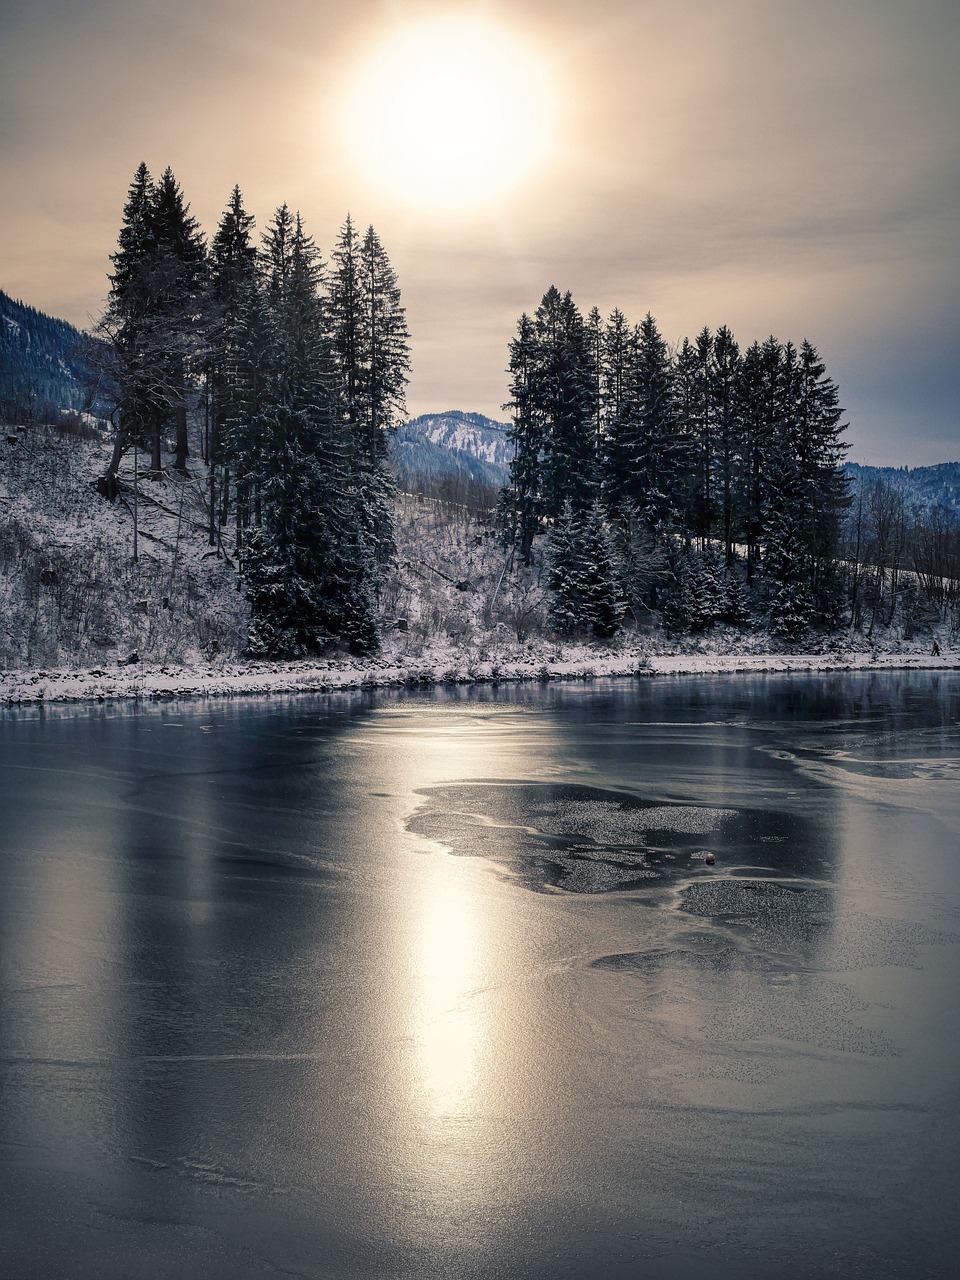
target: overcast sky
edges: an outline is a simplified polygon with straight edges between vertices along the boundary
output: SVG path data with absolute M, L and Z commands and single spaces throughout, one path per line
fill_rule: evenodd
M 840 386 L 854 461 L 917 465 L 960 458 L 960 4 L 955 0 L 660 0 L 517 0 L 466 5 L 378 0 L 0 0 L 0 288 L 83 327 L 99 314 L 127 187 L 141 159 L 157 176 L 169 163 L 209 235 L 235 182 L 261 228 L 283 200 L 297 208 L 326 256 L 348 209 L 360 226 L 374 223 L 398 272 L 412 336 L 413 371 L 408 398 L 411 414 L 457 407 L 504 417 L 507 346 L 521 310 L 532 311 L 549 285 L 571 290 L 582 309 L 619 307 L 635 322 L 650 309 L 669 341 L 729 323 L 743 347 L 768 335 L 814 342 Z M 470 9 L 525 41 L 557 96 L 555 138 L 547 160 L 490 207 L 446 210 L 383 189 L 359 163 L 344 139 L 343 104 L 371 47 L 428 13 Z

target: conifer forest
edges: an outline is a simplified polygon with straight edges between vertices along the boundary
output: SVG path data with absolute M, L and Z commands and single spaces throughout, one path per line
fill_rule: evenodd
M 533 316 L 522 315 L 510 348 L 512 435 L 515 447 L 511 486 L 502 499 L 502 515 L 522 558 L 529 560 L 536 534 L 548 526 L 552 614 L 561 632 L 589 626 L 597 636 L 613 636 L 627 614 L 638 618 L 655 605 L 672 632 L 702 629 L 719 620 L 741 625 L 758 606 L 768 613 L 772 630 L 786 637 L 838 623 L 845 597 L 838 564 L 844 515 L 850 500 L 841 466 L 844 450 L 838 390 L 811 343 L 756 342 L 743 354 L 729 328 L 705 329 L 672 352 L 650 313 L 635 327 L 616 309 L 605 323 L 595 308 L 585 319 L 570 296 L 551 287 Z
M 175 439 L 174 467 L 184 470 L 189 450 L 188 415 L 200 413 L 209 479 L 209 543 L 217 545 L 228 523 L 234 532 L 241 575 L 252 610 L 250 656 L 297 656 L 341 645 L 358 654 L 372 652 L 378 645 L 377 599 L 382 575 L 393 554 L 393 484 L 387 465 L 386 435 L 402 421 L 409 358 L 406 326 L 395 273 L 373 227 L 361 235 L 347 216 L 327 265 L 299 216 L 282 204 L 256 242 L 253 220 L 235 187 L 209 248 L 170 168 L 155 182 L 143 163 L 136 172 L 126 200 L 102 331 L 110 339 L 118 430 L 113 460 L 99 487 L 108 499 L 116 495 L 118 461 L 132 448 L 148 473 L 161 472 L 163 440 Z
M 670 344 L 650 313 L 635 325 L 619 310 L 582 312 L 569 294 L 551 287 L 507 342 L 509 482 L 498 491 L 481 482 L 460 497 L 498 549 L 490 603 L 523 600 L 513 630 L 600 641 L 652 627 L 676 638 L 718 627 L 760 629 L 798 645 L 846 624 L 871 634 L 906 609 L 911 628 L 952 608 L 958 521 L 945 506 L 909 516 L 895 488 L 880 480 L 851 494 L 839 390 L 813 344 L 768 338 L 742 349 L 726 325 Z M 107 500 L 136 499 L 138 482 L 161 476 L 167 465 L 186 478 L 191 451 L 200 454 L 206 539 L 212 555 L 229 557 L 250 612 L 246 656 L 272 658 L 376 653 L 397 606 L 397 548 L 398 474 L 406 489 L 417 480 L 391 463 L 389 441 L 406 422 L 405 388 L 410 370 L 409 336 L 396 273 L 374 227 L 361 231 L 347 215 L 326 261 L 298 213 L 281 204 L 260 233 L 235 187 L 209 244 L 170 168 L 155 180 L 141 163 L 129 188 L 109 277 L 110 291 L 96 338 L 84 338 L 83 381 L 97 383 L 89 404 L 115 427 L 112 456 L 96 487 Z M 19 354 L 19 377 L 48 378 L 52 359 L 29 368 Z M 22 338 L 36 359 L 43 354 L 46 329 Z M 427 564 L 427 576 L 451 572 Z

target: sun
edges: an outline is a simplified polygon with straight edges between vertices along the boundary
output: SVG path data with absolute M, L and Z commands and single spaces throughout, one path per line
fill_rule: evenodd
M 422 21 L 396 30 L 360 62 L 344 97 L 344 133 L 351 155 L 371 179 L 407 203 L 451 208 L 472 206 L 500 198 L 541 169 L 551 149 L 555 100 L 545 60 L 515 32 L 477 16 L 449 16 Z

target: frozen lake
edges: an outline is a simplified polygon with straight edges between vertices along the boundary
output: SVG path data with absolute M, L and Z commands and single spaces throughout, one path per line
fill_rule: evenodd
M 0 712 L 0 1268 L 3 1279 L 281 1276 L 431 1280 L 907 1277 L 913 1280 L 954 1275 L 960 1236 L 960 675 L 888 674 L 697 678 L 165 704 L 144 709 L 59 707 Z

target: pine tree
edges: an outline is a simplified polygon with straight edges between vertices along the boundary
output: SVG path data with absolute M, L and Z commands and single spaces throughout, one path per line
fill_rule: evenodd
M 517 332 L 509 347 L 510 399 L 504 408 L 511 410 L 511 424 L 507 432 L 514 451 L 510 466 L 510 483 L 503 491 L 500 508 L 500 521 L 511 544 L 518 547 L 525 567 L 530 565 L 533 542 L 544 513 L 543 484 L 544 416 L 538 401 L 538 354 L 537 341 L 533 320 L 524 313 L 518 321 Z
M 559 631 L 570 633 L 583 631 L 608 640 L 620 630 L 625 606 L 621 584 L 621 572 L 614 543 L 601 506 L 597 501 L 584 511 L 576 511 L 568 501 L 551 534 L 548 549 L 548 585 L 553 595 L 549 611 Z
M 717 330 L 713 343 L 713 360 L 709 372 L 709 393 L 715 427 L 721 530 L 726 566 L 732 566 L 734 557 L 735 501 L 740 444 L 740 425 L 737 413 L 736 387 L 740 365 L 740 351 L 732 333 L 725 325 Z
M 118 405 L 119 425 L 116 446 L 108 474 L 115 476 L 122 452 L 133 444 L 146 448 L 162 429 L 162 410 L 152 370 L 152 359 L 156 345 L 153 306 L 152 264 L 155 256 L 155 239 L 150 213 L 155 193 L 154 185 L 145 163 L 141 163 L 133 178 L 123 210 L 117 250 L 110 258 L 115 271 L 109 276 L 111 287 L 101 329 L 111 341 L 117 356 Z
M 237 462 L 240 452 L 245 453 L 251 442 L 239 443 L 246 424 L 255 419 L 256 410 L 242 404 L 248 381 L 240 376 L 240 366 L 247 363 L 240 355 L 256 298 L 256 250 L 252 236 L 255 220 L 244 208 L 239 186 L 235 186 L 211 245 L 211 322 L 209 380 L 209 426 L 208 459 L 209 465 L 210 545 L 215 545 L 217 520 L 216 477 L 219 468 L 221 477 L 219 524 L 225 523 L 229 506 L 231 466 L 236 480 Z M 238 447 L 235 455 L 231 447 L 231 424 L 236 426 L 233 441 Z M 255 360 L 255 348 L 250 346 L 248 355 Z
M 543 422 L 542 455 L 542 486 L 544 515 L 552 522 L 558 519 L 568 501 L 576 512 L 586 510 L 597 497 L 595 405 L 597 374 L 586 325 L 569 291 L 563 295 L 553 286 L 546 292 L 534 316 L 536 362 L 532 378 L 533 394 Z
M 405 415 L 405 388 L 410 365 L 408 331 L 396 274 L 372 225 L 360 239 L 349 215 L 340 231 L 332 256 L 333 266 L 327 294 L 333 349 L 341 384 L 341 413 L 349 428 L 349 447 L 354 478 L 362 497 L 366 533 L 381 569 L 390 561 L 394 550 L 393 528 L 394 484 L 387 462 L 387 436 L 403 423 Z
M 160 178 L 148 207 L 147 218 L 153 241 L 151 310 L 159 329 L 155 361 L 160 397 L 166 408 L 165 420 L 173 425 L 175 436 L 175 468 L 184 473 L 189 452 L 187 430 L 188 402 L 205 361 L 207 320 L 205 310 L 208 261 L 205 239 L 169 166 Z M 160 432 L 153 439 L 152 470 L 160 471 Z
M 263 462 L 261 521 L 248 538 L 244 570 L 253 611 L 250 651 L 276 657 L 321 652 L 339 642 L 356 652 L 369 652 L 379 643 L 374 602 L 375 583 L 373 554 L 361 524 L 362 502 L 349 474 L 349 451 L 322 288 L 323 264 L 300 219 L 282 205 L 265 233 L 261 257 L 262 289 L 269 318 L 270 347 L 260 417 L 268 442 Z
M 684 438 L 674 370 L 670 352 L 649 312 L 637 330 L 621 420 L 612 425 L 606 443 L 606 491 L 609 505 L 616 506 L 626 499 L 643 517 L 658 541 L 682 524 L 689 450 Z

